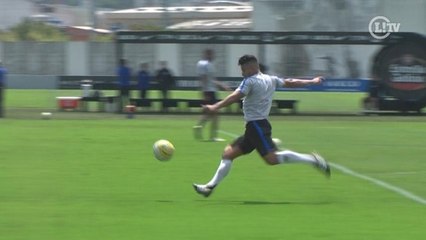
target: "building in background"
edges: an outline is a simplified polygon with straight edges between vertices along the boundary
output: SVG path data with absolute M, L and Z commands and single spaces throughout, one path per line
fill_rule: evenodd
M 123 29 L 157 30 L 169 28 L 172 29 L 189 29 L 194 25 L 198 31 L 204 26 L 208 31 L 212 28 L 208 26 L 223 25 L 225 29 L 229 28 L 249 30 L 247 27 L 252 26 L 246 22 L 251 23 L 251 15 L 253 11 L 252 5 L 248 3 L 244 3 L 225 1 L 210 1 L 202 5 L 184 6 L 170 6 L 158 5 L 154 7 L 143 7 L 113 11 L 106 11 L 98 13 L 98 21 L 99 27 L 114 30 Z M 215 28 L 220 30 L 220 27 Z M 237 20 L 235 23 L 233 20 Z
M 251 0 L 233 0 L 235 1 L 229 0 L 134 0 L 134 3 L 135 7 L 155 7 L 167 5 L 168 6 L 196 6 L 210 4 L 214 4 L 223 6 L 224 5 L 229 5 L 227 6 L 238 4 L 242 4 L 251 2 Z
M 0 15 L 0 30 L 5 30 L 14 26 L 20 23 L 24 20 L 27 19 L 44 22 L 50 25 L 60 26 L 60 27 L 72 25 L 88 25 L 92 22 L 90 14 L 89 2 L 88 0 L 82 1 L 82 4 L 77 6 L 72 6 L 64 4 L 43 4 L 38 1 L 22 0 L 1 0 Z

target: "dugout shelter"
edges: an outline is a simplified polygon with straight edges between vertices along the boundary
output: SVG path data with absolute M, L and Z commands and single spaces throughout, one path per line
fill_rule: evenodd
M 383 45 L 382 49 L 375 56 L 371 69 L 372 77 L 381 83 L 379 98 L 379 110 L 415 111 L 420 112 L 422 108 L 426 106 L 426 37 L 420 34 L 405 32 L 396 32 L 383 39 L 377 39 L 367 32 L 248 32 L 244 31 L 232 32 L 205 31 L 201 32 L 189 31 L 118 31 L 115 37 L 117 61 L 124 57 L 123 44 L 164 44 L 168 43 L 179 44 L 253 44 L 258 46 L 259 60 L 265 62 L 265 45 L 289 44 L 336 45 Z M 357 86 L 364 86 L 358 91 L 368 91 L 368 85 L 360 84 Z M 194 88 L 195 84 L 185 84 Z M 309 91 L 314 89 L 304 89 Z

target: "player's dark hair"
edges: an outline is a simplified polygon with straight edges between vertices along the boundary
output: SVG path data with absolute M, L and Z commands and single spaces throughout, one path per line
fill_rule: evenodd
M 243 65 L 249 63 L 257 63 L 257 58 L 253 55 L 243 55 L 243 56 L 239 58 L 238 64 L 241 65 Z

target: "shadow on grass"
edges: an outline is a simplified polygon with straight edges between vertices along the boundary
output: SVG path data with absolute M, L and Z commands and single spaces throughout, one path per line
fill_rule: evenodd
M 325 205 L 332 204 L 332 202 L 326 201 L 277 201 L 255 200 L 218 200 L 210 198 L 201 198 L 203 199 L 193 200 L 196 202 L 201 202 L 208 205 L 245 205 L 249 206 L 272 205 Z M 160 199 L 156 199 L 158 200 L 154 200 L 154 202 L 168 204 L 181 203 L 188 202 L 186 201 Z
M 155 202 L 160 203 L 174 203 L 177 201 L 169 200 L 155 200 Z
M 301 205 L 322 205 L 331 204 L 328 202 L 300 202 L 282 201 L 235 201 L 233 202 L 238 203 L 242 205 L 288 205 L 292 204 Z
M 300 201 L 301 202 L 293 201 L 270 201 L 244 200 L 240 201 L 232 200 L 226 201 L 228 200 L 217 200 L 217 201 L 212 199 L 210 200 L 205 199 L 203 200 L 197 200 L 195 201 L 200 201 L 211 204 L 235 205 L 259 206 L 262 205 L 326 205 L 331 204 L 331 202 L 321 201 L 310 201 L 312 202 L 304 201 L 306 202 Z
M 293 201 L 295 202 L 289 201 L 232 201 L 233 203 L 243 205 L 250 205 L 254 206 L 259 205 L 320 205 L 331 204 L 328 202 L 299 202 Z

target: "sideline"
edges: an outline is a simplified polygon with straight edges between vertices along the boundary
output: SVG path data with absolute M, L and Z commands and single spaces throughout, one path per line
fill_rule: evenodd
M 361 174 L 354 171 L 342 165 L 330 162 L 329 163 L 331 167 L 351 176 L 359 178 L 365 180 L 374 184 L 381 187 L 394 192 L 402 196 L 421 204 L 426 205 L 426 199 L 425 199 L 410 192 L 406 190 L 385 182 L 381 180 Z M 218 130 L 218 132 L 231 137 L 238 137 L 238 135 L 228 132 L 222 130 Z

